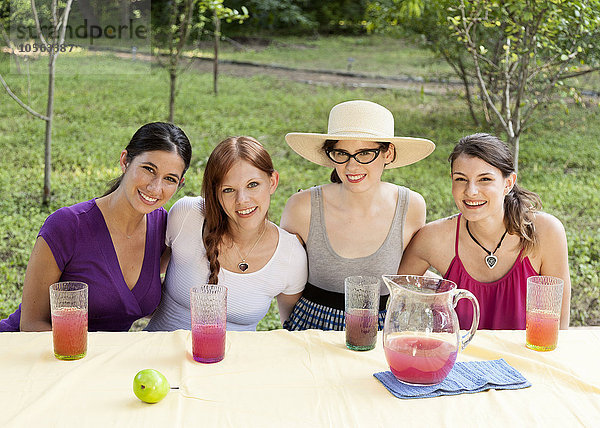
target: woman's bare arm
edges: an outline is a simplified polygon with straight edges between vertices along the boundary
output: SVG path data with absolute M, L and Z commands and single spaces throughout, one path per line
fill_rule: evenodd
M 51 329 L 49 286 L 54 283 L 60 280 L 61 272 L 47 243 L 42 237 L 38 237 L 36 241 L 30 258 L 27 267 L 24 281 L 20 325 L 21 331 L 47 331 Z

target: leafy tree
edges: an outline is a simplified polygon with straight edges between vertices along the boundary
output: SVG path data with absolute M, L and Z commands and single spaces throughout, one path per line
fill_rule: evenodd
M 17 73 L 21 73 L 19 57 L 16 54 L 16 48 L 9 36 L 8 31 L 11 19 L 10 0 L 0 0 L 0 40 L 10 49 L 11 55 L 15 63 Z
M 232 0 L 227 3 L 235 8 L 239 8 L 243 3 L 249 11 L 248 27 L 260 33 L 279 31 L 286 35 L 301 33 L 333 33 L 344 31 L 364 32 L 363 20 L 368 0 L 330 0 L 326 1 L 318 0 Z
M 297 29 L 301 31 L 314 30 L 318 25 L 316 21 L 310 18 L 302 8 L 298 1 L 290 0 L 232 0 L 228 3 L 231 7 L 241 9 L 243 5 L 247 8 L 249 17 L 247 21 L 249 27 L 259 31 L 270 31 L 284 29 L 290 33 Z
M 600 34 L 600 0 L 515 0 L 493 1 L 489 0 L 449 1 L 390 0 L 393 7 L 379 9 L 386 15 L 378 17 L 389 24 L 400 25 L 410 20 L 409 15 L 421 22 L 438 23 L 435 27 L 420 27 L 417 32 L 428 37 L 429 30 L 434 34 L 432 48 L 444 55 L 445 51 L 467 87 L 474 83 L 478 89 L 486 122 L 500 127 L 506 134 L 518 165 L 519 140 L 522 133 L 528 126 L 535 110 L 556 95 L 569 78 L 599 70 L 600 53 L 593 43 Z M 469 102 L 474 102 L 468 91 Z M 407 3 L 412 4 L 412 11 L 408 8 Z
M 153 8 L 153 15 L 157 14 L 156 10 L 160 8 L 159 16 L 167 16 L 168 19 L 164 25 L 157 25 L 153 22 L 154 53 L 159 64 L 168 72 L 170 81 L 169 102 L 169 109 L 168 122 L 174 122 L 174 113 L 177 77 L 181 71 L 180 62 L 183 52 L 192 30 L 193 22 L 193 16 L 196 0 L 172 0 L 161 5 Z M 164 57 L 158 47 L 163 47 L 166 51 Z
M 426 47 L 446 61 L 462 83 L 466 94 L 465 98 L 472 118 L 475 124 L 479 126 L 479 119 L 476 113 L 475 101 L 472 89 L 472 80 L 470 76 L 470 57 L 455 37 L 451 37 L 451 33 L 447 20 L 449 7 L 457 2 L 453 0 L 436 0 L 432 1 L 416 0 L 383 0 L 372 2 L 368 5 L 366 15 L 368 32 L 392 32 L 401 36 L 412 36 L 416 35 L 424 39 Z
M 336 33 L 342 31 L 349 30 L 355 32 L 364 32 L 364 27 L 363 23 L 368 0 L 331 0 L 327 1 L 317 0 L 304 0 L 299 2 L 303 11 L 309 18 L 317 23 L 319 32 L 327 32 Z
M 500 124 L 515 155 L 515 163 L 518 164 L 519 139 L 536 108 L 548 101 L 565 80 L 580 75 L 600 69 L 600 57 L 593 41 L 600 33 L 600 0 L 571 1 L 567 0 L 510 0 L 497 3 L 483 0 L 467 1 L 462 0 L 458 6 L 449 10 L 456 15 L 449 17 L 450 28 L 454 31 L 453 35 L 461 42 L 472 57 L 476 79 L 485 103 L 496 123 Z
M 228 23 L 235 22 L 242 24 L 248 17 L 248 11 L 245 6 L 241 5 L 241 14 L 238 10 L 223 6 L 223 0 L 201 0 L 199 3 L 200 21 L 202 28 L 207 21 L 207 15 L 212 15 L 214 47 L 213 68 L 213 91 L 216 96 L 218 93 L 218 72 L 219 50 L 219 43 L 222 36 L 221 29 L 221 21 L 224 20 Z
M 49 68 L 48 75 L 48 87 L 46 109 L 45 115 L 39 113 L 19 99 L 12 91 L 0 73 L 0 82 L 8 94 L 23 108 L 32 115 L 46 122 L 45 131 L 45 166 L 43 196 L 43 204 L 48 205 L 51 195 L 51 155 L 52 133 L 54 103 L 55 73 L 56 61 L 61 51 L 54 48 L 64 45 L 66 29 L 73 0 L 60 1 L 51 0 L 49 14 L 38 14 L 35 0 L 31 0 L 31 10 L 39 41 L 37 45 L 42 52 L 47 52 Z M 16 6 L 23 7 L 24 1 L 19 2 L 12 0 Z
M 229 22 L 236 20 L 241 23 L 247 16 L 247 11 L 244 7 L 241 14 L 236 10 L 223 6 L 223 0 L 171 0 L 167 2 L 156 2 L 152 9 L 155 46 L 154 53 L 160 65 L 166 69 L 169 75 L 170 82 L 169 101 L 169 114 L 168 118 L 169 122 L 174 122 L 174 112 L 178 75 L 186 69 L 180 65 L 191 36 L 195 32 L 202 32 L 207 22 L 213 20 L 214 24 L 215 46 L 214 73 L 214 90 L 217 94 L 218 58 L 218 41 L 221 36 L 220 29 L 221 18 Z M 166 50 L 166 55 L 161 51 Z M 163 17 L 167 17 L 166 22 Z

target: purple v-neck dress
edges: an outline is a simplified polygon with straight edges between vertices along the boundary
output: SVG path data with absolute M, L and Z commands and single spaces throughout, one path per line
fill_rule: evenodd
M 135 320 L 151 314 L 159 304 L 161 296 L 160 265 L 160 257 L 165 247 L 165 237 L 167 213 L 162 207 L 148 214 L 145 252 L 141 273 L 135 285 L 131 291 L 125 282 L 109 232 L 103 216 L 94 199 L 68 207 L 61 208 L 47 218 L 39 233 L 48 244 L 62 273 L 60 281 L 81 281 L 88 284 L 88 331 L 127 331 Z M 20 307 L 7 319 L 0 321 L 0 331 L 19 331 Z

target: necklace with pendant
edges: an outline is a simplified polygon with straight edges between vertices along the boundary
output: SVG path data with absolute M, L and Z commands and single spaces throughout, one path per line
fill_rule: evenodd
M 241 261 L 242 262 L 238 263 L 238 267 L 240 271 L 244 272 L 249 268 L 249 264 L 246 262 L 246 258 L 248 258 L 260 240 L 264 234 L 267 228 L 267 227 L 266 223 L 265 226 L 262 232 L 254 244 L 245 257 L 242 256 L 235 242 L 235 241 L 232 240 L 234 246 L 239 257 L 240 257 Z
M 468 220 L 466 220 L 466 228 L 469 235 L 475 243 L 479 246 L 488 254 L 485 258 L 485 262 L 489 269 L 493 269 L 497 263 L 498 259 L 495 253 L 500 247 L 507 233 L 507 229 L 505 231 L 496 247 L 493 252 L 488 250 L 481 244 L 477 240 L 473 235 L 469 229 Z

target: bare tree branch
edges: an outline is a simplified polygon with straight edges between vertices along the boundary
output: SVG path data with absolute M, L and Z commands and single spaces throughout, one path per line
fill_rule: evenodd
M 35 0 L 31 0 L 32 14 L 33 12 L 34 20 L 36 25 L 36 29 L 41 42 L 47 45 L 46 39 L 45 39 L 41 29 L 39 18 L 37 13 L 37 9 L 35 4 Z
M 565 75 L 560 74 L 559 80 L 572 78 L 591 73 L 591 72 L 600 71 L 600 67 L 594 67 L 592 68 L 573 73 Z
M 0 22 L 0 31 L 5 42 L 11 51 L 11 53 L 15 61 L 15 64 L 17 69 L 17 73 L 21 74 L 21 69 L 19 59 L 16 53 L 16 48 L 14 44 L 8 35 L 3 24 L 3 23 Z
M 481 73 L 481 65 L 480 67 L 478 56 L 475 49 L 470 49 L 474 60 L 477 77 L 480 85 L 481 91 L 487 101 L 489 107 L 493 110 L 503 127 L 508 133 L 508 126 L 501 113 L 496 107 L 495 104 L 491 98 L 486 86 L 485 82 Z M 464 0 L 461 0 L 461 11 L 463 27 L 463 31 L 467 30 L 464 23 L 466 18 L 464 8 Z M 467 41 L 472 48 L 474 44 L 472 39 L 470 33 L 463 33 L 463 36 L 466 37 Z
M 508 127 L 507 132 L 511 138 L 515 135 L 514 132 L 512 120 L 511 118 L 512 112 L 510 101 L 511 78 L 510 71 L 510 49 L 511 45 L 510 38 L 507 38 L 506 43 L 507 47 L 505 53 L 505 69 L 504 71 L 505 79 L 504 102 L 503 109 L 506 115 L 506 123 Z
M 67 24 L 71 8 L 72 2 L 74 0 L 68 0 L 62 15 L 58 24 L 58 29 L 60 29 L 59 44 L 60 45 L 64 44 L 65 37 L 66 33 Z
M 8 94 L 10 96 L 23 108 L 28 112 L 34 116 L 38 118 L 47 121 L 50 119 L 48 117 L 40 114 L 35 111 L 30 107 L 21 101 L 18 96 L 13 93 L 3 78 L 1 74 L 0 75 L 0 82 Z

